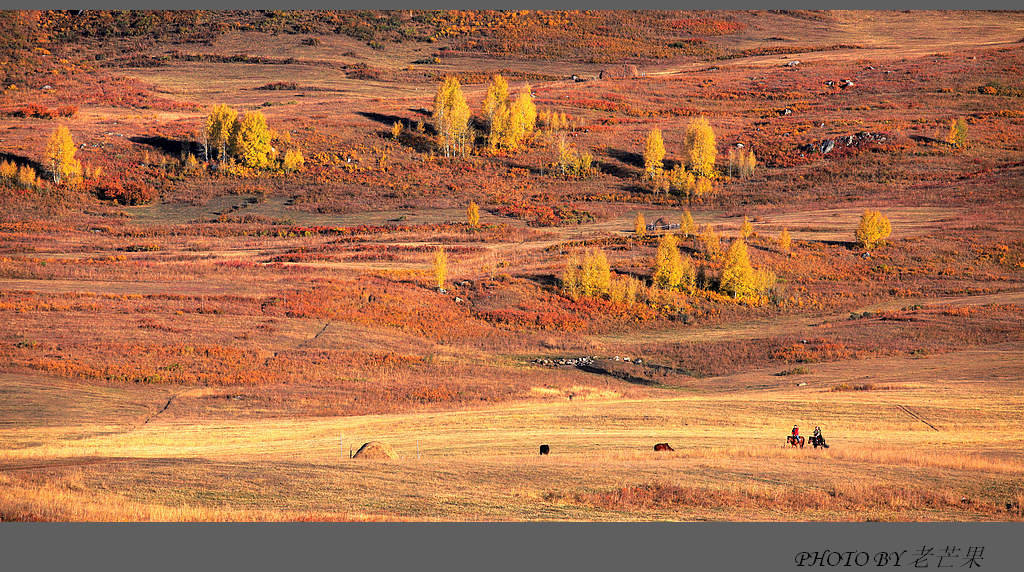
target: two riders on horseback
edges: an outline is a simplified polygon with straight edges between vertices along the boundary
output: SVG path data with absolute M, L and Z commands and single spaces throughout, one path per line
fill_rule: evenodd
M 794 446 L 798 446 L 802 448 L 804 445 L 804 437 L 799 435 L 799 428 L 795 424 L 790 434 L 787 438 L 787 444 Z M 816 426 L 809 442 L 816 448 L 819 447 L 828 448 L 828 445 L 826 444 L 820 428 Z

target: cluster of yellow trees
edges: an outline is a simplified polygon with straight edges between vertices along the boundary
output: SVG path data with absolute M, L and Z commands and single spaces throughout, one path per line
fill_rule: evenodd
M 0 163 L 0 182 L 12 184 L 25 189 L 35 188 L 38 183 L 36 171 L 31 167 L 27 165 L 18 166 L 15 162 L 5 160 Z
M 563 272 L 562 283 L 563 291 L 575 300 L 580 296 L 598 297 L 609 293 L 612 283 L 609 263 L 605 254 L 602 250 L 595 248 L 588 250 L 581 258 L 576 252 L 569 255 Z
M 556 160 L 553 169 L 557 174 L 568 179 L 582 179 L 587 178 L 595 174 L 597 170 L 594 164 L 592 153 L 585 151 L 581 152 L 574 146 L 569 145 L 563 136 L 559 140 L 556 146 Z
M 754 173 L 757 162 L 757 160 L 753 150 L 739 149 L 730 149 L 729 154 L 729 176 L 733 176 L 745 179 L 752 177 Z
M 466 156 L 471 148 L 475 134 L 471 130 L 469 123 L 472 113 L 466 101 L 457 78 L 447 77 L 440 85 L 434 99 L 433 122 L 438 135 L 438 141 L 446 156 L 451 156 L 455 154 Z
M 483 118 L 489 129 L 487 140 L 490 148 L 494 149 L 501 148 L 514 151 L 520 147 L 534 132 L 536 128 L 538 113 L 532 97 L 532 89 L 530 84 L 525 84 L 514 101 L 510 99 L 508 83 L 499 73 L 493 77 L 482 105 Z
M 650 131 L 645 141 L 643 152 L 644 166 L 644 179 L 650 182 L 656 191 L 666 192 L 671 191 L 686 196 L 703 196 L 713 191 L 711 180 L 717 176 L 715 165 L 717 154 L 714 131 L 705 117 L 701 116 L 692 120 L 688 123 L 684 137 L 683 163 L 666 172 L 664 164 L 666 153 L 662 131 L 657 128 Z
M 637 302 L 644 288 L 642 282 L 630 276 L 612 276 L 609 263 L 605 254 L 601 249 L 593 248 L 582 254 L 573 253 L 567 258 L 562 277 L 562 292 L 576 301 L 582 296 L 597 297 L 607 296 L 613 302 L 632 305 Z
M 708 224 L 699 229 L 688 210 L 681 217 L 681 229 L 679 235 L 695 239 L 708 260 L 722 266 L 717 288 L 722 293 L 737 299 L 749 299 L 763 296 L 770 292 L 777 280 L 775 274 L 768 269 L 756 268 L 751 264 L 746 242 L 753 234 L 752 224 L 745 218 L 738 237 L 733 240 L 727 250 L 723 251 L 721 236 Z M 605 296 L 614 301 L 632 304 L 646 290 L 642 283 L 630 277 L 612 279 L 607 259 L 600 249 L 591 249 L 581 258 L 579 254 L 569 254 L 562 276 L 562 288 L 564 293 L 574 299 L 583 296 Z M 698 269 L 691 257 L 681 252 L 678 235 L 666 232 L 660 237 L 651 277 L 651 287 L 664 291 L 678 291 L 692 295 L 700 289 L 713 287 L 711 280 L 705 275 L 706 269 Z M 784 229 L 777 239 L 781 252 L 789 252 L 791 241 L 788 231 Z M 646 234 L 644 218 L 641 212 L 636 218 L 636 233 L 641 236 Z
M 69 128 L 58 125 L 48 141 L 46 151 L 46 159 L 56 185 L 77 188 L 83 179 L 83 167 L 80 161 L 75 158 L 76 150 Z M 35 170 L 27 165 L 18 166 L 13 161 L 3 161 L 0 165 L 0 179 L 10 182 L 24 188 L 33 188 L 39 185 L 40 180 Z
M 52 133 L 47 143 L 45 154 L 45 163 L 49 169 L 54 185 L 74 189 L 79 188 L 86 178 L 94 180 L 102 176 L 103 168 L 86 169 L 76 157 L 77 150 L 70 131 L 66 126 L 60 125 Z M 13 161 L 5 160 L 0 163 L 0 182 L 12 184 L 25 189 L 37 188 L 42 184 L 43 180 L 33 167 L 24 164 L 19 166 Z
M 493 77 L 482 104 L 481 117 L 487 132 L 487 145 L 491 149 L 517 150 L 535 133 L 538 121 L 538 113 L 529 84 L 524 85 L 516 97 L 512 99 L 507 81 L 499 74 Z M 433 122 L 437 133 L 439 145 L 446 156 L 467 156 L 472 149 L 477 134 L 471 125 L 472 111 L 465 99 L 459 80 L 454 77 L 447 77 L 440 84 L 434 98 Z M 546 112 L 544 116 L 547 125 L 552 128 L 568 126 L 568 120 L 564 114 Z
M 573 125 L 567 115 L 563 112 L 558 112 L 551 110 L 539 110 L 537 120 L 539 126 L 554 131 L 572 129 Z
M 276 135 L 269 127 L 263 114 L 257 110 L 240 116 L 236 110 L 225 104 L 220 104 L 213 107 L 206 119 L 205 142 L 210 158 L 223 162 L 237 162 L 247 167 L 262 169 L 280 168 L 286 171 L 297 171 L 304 165 L 304 158 L 300 150 L 296 148 L 288 149 L 282 158 L 272 143 Z

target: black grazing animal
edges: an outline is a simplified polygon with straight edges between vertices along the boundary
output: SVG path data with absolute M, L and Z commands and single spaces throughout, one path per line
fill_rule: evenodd
M 654 445 L 654 450 L 657 451 L 674 451 L 674 449 L 667 443 L 659 443 Z
M 545 444 L 541 444 L 543 445 L 540 445 L 540 455 L 548 455 L 550 451 L 549 445 Z

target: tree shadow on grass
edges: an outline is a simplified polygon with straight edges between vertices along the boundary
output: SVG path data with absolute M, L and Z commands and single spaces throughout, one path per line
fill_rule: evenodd
M 642 169 L 644 166 L 643 156 L 637 153 L 613 148 L 608 148 L 607 153 L 609 156 L 631 166 Z
M 158 150 L 166 154 L 178 157 L 189 154 L 201 157 L 203 153 L 203 147 L 201 143 L 189 140 L 178 140 L 160 136 L 139 136 L 129 138 L 130 141 L 148 146 Z
M 14 163 L 19 166 L 26 165 L 34 169 L 39 175 L 43 175 L 45 173 L 49 173 L 49 171 L 43 164 L 23 156 L 5 152 L 0 152 L 0 161 L 9 161 Z

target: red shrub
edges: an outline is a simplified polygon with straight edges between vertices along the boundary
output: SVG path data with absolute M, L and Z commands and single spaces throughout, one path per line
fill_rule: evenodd
M 157 193 L 151 186 L 135 181 L 107 180 L 97 186 L 97 194 L 101 199 L 108 200 L 112 200 L 124 205 L 135 205 L 144 204 L 150 202 L 157 197 Z

